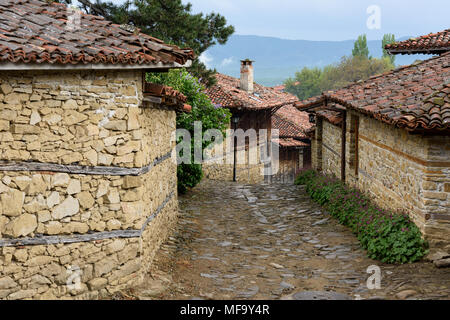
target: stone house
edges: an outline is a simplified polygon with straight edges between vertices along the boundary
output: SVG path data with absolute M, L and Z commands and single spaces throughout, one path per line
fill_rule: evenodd
M 316 127 L 312 145 L 312 164 L 314 168 L 338 177 L 368 194 L 383 208 L 407 212 L 420 229 L 432 247 L 444 247 L 449 245 L 450 216 L 450 53 L 441 49 L 449 46 L 448 29 L 444 35 L 436 34 L 417 40 L 411 40 L 407 43 L 399 43 L 387 47 L 388 51 L 401 50 L 407 47 L 406 53 L 416 52 L 439 53 L 436 57 L 391 71 L 350 85 L 334 92 L 327 92 L 296 104 L 298 108 L 315 116 Z
M 115 25 L 99 17 L 75 12 L 64 5 L 33 0 L 1 0 L 0 5 L 0 282 L 0 299 L 49 298 L 92 298 L 140 283 L 160 243 L 164 241 L 177 215 L 176 163 L 170 159 L 174 144 L 170 137 L 176 128 L 176 112 L 189 109 L 183 96 L 167 87 L 157 92 L 145 81 L 145 72 L 189 66 L 194 56 L 192 51 L 175 47 L 125 26 Z
M 277 110 L 272 117 L 272 128 L 279 130 L 279 138 L 273 141 L 279 145 L 279 168 L 278 173 L 272 178 L 287 182 L 295 179 L 300 169 L 311 167 L 311 154 L 310 135 L 313 129 L 313 125 L 309 121 L 308 113 L 300 111 L 292 105 L 286 105 Z
M 219 157 L 213 155 L 214 162 L 204 162 L 203 167 L 204 174 L 207 178 L 214 179 L 252 183 L 263 181 L 265 176 L 265 159 L 260 154 L 270 156 L 271 150 L 272 115 L 283 106 L 291 104 L 298 100 L 296 97 L 276 89 L 267 87 L 254 83 L 254 71 L 252 61 L 248 60 L 241 60 L 241 74 L 240 79 L 218 73 L 216 74 L 217 84 L 207 89 L 207 94 L 218 107 L 228 108 L 232 114 L 230 129 L 241 129 L 245 132 L 250 129 L 254 129 L 258 140 L 258 145 L 249 143 L 247 138 L 239 140 L 233 145 L 233 138 L 229 130 L 225 143 L 217 146 L 221 153 Z M 259 129 L 267 130 L 267 137 L 259 136 Z M 236 147 L 236 161 L 233 155 L 234 151 Z

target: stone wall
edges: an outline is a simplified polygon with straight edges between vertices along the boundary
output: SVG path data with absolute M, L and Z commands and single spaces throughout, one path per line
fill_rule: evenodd
M 438 244 L 450 244 L 450 151 L 450 136 L 435 136 L 426 138 L 428 148 L 427 159 L 428 161 L 423 170 L 423 176 L 421 186 L 421 195 L 423 207 L 421 211 L 426 220 L 424 228 L 425 233 Z M 450 253 L 450 248 L 447 249 Z
M 38 72 L 5 72 L 0 75 L 0 191 L 0 298 L 8 299 L 31 298 L 94 298 L 137 283 L 142 279 L 159 245 L 166 237 L 177 216 L 176 167 L 170 156 L 174 145 L 171 136 L 176 126 L 176 114 L 172 109 L 142 103 L 142 72 L 131 71 L 113 72 Z M 78 273 L 81 281 L 72 290 L 70 284 Z
M 415 134 L 411 134 L 404 130 L 388 125 L 364 115 L 352 112 L 347 115 L 346 153 L 346 183 L 355 186 L 367 194 L 380 206 L 390 210 L 407 212 L 433 246 L 441 247 L 450 244 L 450 136 L 439 136 Z M 340 158 L 340 148 L 337 148 L 337 141 L 340 145 L 341 131 L 323 119 L 323 144 L 334 144 Z M 332 156 L 325 146 L 322 146 L 323 159 L 321 168 L 324 172 L 336 174 L 338 166 L 340 173 L 340 164 L 329 160 Z M 355 117 L 359 118 L 357 149 L 357 159 L 352 146 L 354 135 L 352 121 Z M 313 141 L 313 167 L 317 168 L 319 164 L 317 160 L 317 148 L 321 145 L 319 137 Z
M 334 175 L 336 177 L 341 177 L 341 140 L 342 130 L 340 127 L 330 123 L 330 122 L 323 120 L 323 131 L 324 133 L 322 139 L 322 161 L 323 171 L 328 174 Z
M 202 167 L 204 175 L 206 178 L 214 180 L 233 181 L 234 154 L 232 141 L 231 138 L 232 133 L 231 130 L 227 130 L 226 138 L 223 143 L 215 145 L 210 154 L 211 158 L 209 161 L 205 161 Z M 236 159 L 236 179 L 238 182 L 251 183 L 256 183 L 264 181 L 264 165 L 260 163 L 261 158 L 258 147 L 246 147 L 242 145 L 237 146 Z

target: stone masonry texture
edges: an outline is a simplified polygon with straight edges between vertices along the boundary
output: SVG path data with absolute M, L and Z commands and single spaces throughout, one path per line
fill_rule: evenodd
M 92 167 L 135 168 L 150 167 L 148 171 L 140 175 L 90 174 L 76 174 L 69 172 L 6 170 L 0 172 L 0 299 L 95 298 L 140 282 L 161 242 L 165 240 L 170 226 L 175 222 L 177 214 L 176 165 L 169 156 L 175 143 L 170 139 L 176 127 L 176 115 L 173 109 L 142 103 L 142 73 L 138 71 L 29 72 L 3 72 L 0 76 L 0 151 L 2 164 L 29 162 Z M 61 243 L 22 245 L 11 240 L 48 239 L 62 239 Z M 89 236 L 91 240 L 64 241 L 73 237 Z M 78 285 L 74 289 L 66 284 L 74 280 Z M 155 159 L 163 159 L 154 165 Z
M 449 245 L 450 219 L 450 140 L 448 136 L 412 134 L 403 129 L 397 128 L 356 112 L 349 112 L 347 117 L 346 152 L 346 182 L 365 192 L 381 207 L 395 211 L 406 212 L 417 225 L 432 247 L 444 247 Z M 323 131 L 321 135 L 316 132 L 312 145 L 312 153 L 313 167 L 327 173 L 340 177 L 341 155 L 341 128 L 323 120 Z M 358 172 L 356 176 L 354 165 L 354 152 L 351 148 L 352 139 L 351 124 L 352 117 L 359 117 L 358 138 Z M 337 154 L 329 151 L 331 147 Z M 323 154 L 321 159 L 316 155 Z

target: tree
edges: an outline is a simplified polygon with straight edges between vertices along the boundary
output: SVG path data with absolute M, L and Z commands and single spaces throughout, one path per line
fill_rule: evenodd
M 191 164 L 182 163 L 177 166 L 178 190 L 181 193 L 185 193 L 188 189 L 193 187 L 201 181 L 202 177 L 202 165 L 193 163 L 194 155 L 194 149 L 195 143 L 199 143 L 199 141 L 194 141 L 194 121 L 201 121 L 202 125 L 202 133 L 209 129 L 218 129 L 225 138 L 226 130 L 230 122 L 231 114 L 229 110 L 213 104 L 205 92 L 205 87 L 198 79 L 190 74 L 186 69 L 180 70 L 171 70 L 167 73 L 151 73 L 147 74 L 147 81 L 160 84 L 168 85 L 181 92 L 187 97 L 187 103 L 193 107 L 191 113 L 182 113 L 177 116 L 177 129 L 185 129 L 189 131 L 191 135 Z M 203 150 L 211 145 L 214 141 L 201 141 L 201 145 L 196 145 Z
M 191 12 L 193 6 L 189 3 L 183 4 L 181 0 L 129 0 L 120 5 L 113 2 L 105 2 L 98 0 L 94 2 L 87 0 L 79 0 L 82 9 L 86 12 L 95 15 L 103 16 L 106 19 L 118 24 L 129 24 L 141 29 L 141 32 L 145 33 L 169 43 L 182 47 L 188 47 L 194 50 L 197 57 L 209 48 L 217 43 L 221 44 L 225 44 L 230 36 L 234 33 L 234 27 L 227 24 L 226 18 L 214 12 L 205 15 L 202 13 L 195 14 Z M 206 66 L 197 59 L 193 63 L 191 71 L 209 85 L 214 83 L 215 79 L 213 76 L 215 71 L 207 70 Z M 66 3 L 71 3 L 71 0 L 61 0 Z
M 364 57 L 369 59 L 369 50 L 367 44 L 367 39 L 365 34 L 358 36 L 358 37 L 354 44 L 354 49 L 353 47 L 352 53 L 353 57 Z
M 336 90 L 354 82 L 361 80 L 365 80 L 374 75 L 381 74 L 393 69 L 394 67 L 388 58 L 379 58 L 381 59 L 374 58 L 368 59 L 361 56 L 351 57 L 345 56 L 341 58 L 340 63 L 325 67 L 320 82 L 321 91 Z
M 344 56 L 339 63 L 328 65 L 322 69 L 314 68 L 303 68 L 301 72 L 297 72 L 294 78 L 290 78 L 285 81 L 286 91 L 295 95 L 302 100 L 318 95 L 325 91 L 339 89 L 347 85 L 360 80 L 364 80 L 374 75 L 383 73 L 393 69 L 394 67 L 389 58 L 373 58 L 369 59 L 363 56 Z
M 317 95 L 321 94 L 320 87 L 320 79 L 322 75 L 322 70 L 318 68 L 309 69 L 305 67 L 300 72 L 296 72 L 295 77 L 289 79 L 285 81 L 286 91 L 291 93 L 295 95 L 302 100 Z
M 386 34 L 383 36 L 382 43 L 383 57 L 388 58 L 389 58 L 392 64 L 395 64 L 395 57 L 394 55 L 390 55 L 385 48 L 386 45 L 391 44 L 396 42 L 394 34 Z

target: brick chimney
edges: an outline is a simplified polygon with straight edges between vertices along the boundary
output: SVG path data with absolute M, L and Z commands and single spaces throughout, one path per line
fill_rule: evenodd
M 252 61 L 248 59 L 244 60 L 241 60 L 240 79 L 240 89 L 245 91 L 249 93 L 253 93 L 254 87 L 253 89 L 254 75 Z

